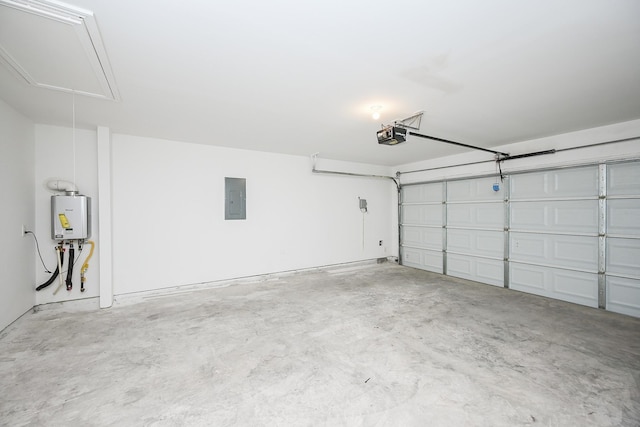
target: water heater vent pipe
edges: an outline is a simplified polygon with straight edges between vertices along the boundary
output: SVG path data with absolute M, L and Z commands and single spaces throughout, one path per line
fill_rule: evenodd
M 56 192 L 64 192 L 70 195 L 77 194 L 78 192 L 77 186 L 72 182 L 63 180 L 51 179 L 46 182 L 46 188 L 51 191 Z

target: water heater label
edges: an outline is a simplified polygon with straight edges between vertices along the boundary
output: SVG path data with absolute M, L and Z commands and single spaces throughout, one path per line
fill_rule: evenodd
M 59 216 L 59 219 L 61 224 L 64 229 L 69 229 L 70 227 L 71 229 L 70 224 L 65 214 L 61 213 L 57 215 Z

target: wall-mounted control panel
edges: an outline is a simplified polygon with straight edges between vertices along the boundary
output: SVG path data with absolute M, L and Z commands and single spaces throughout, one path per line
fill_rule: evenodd
M 225 177 L 225 220 L 246 220 L 246 178 L 237 178 Z
M 55 195 L 51 197 L 51 235 L 53 240 L 69 240 L 88 239 L 91 235 L 91 198 L 83 195 Z
M 367 200 L 362 198 L 358 197 L 359 201 L 359 207 L 362 212 L 365 213 L 368 211 L 367 204 Z

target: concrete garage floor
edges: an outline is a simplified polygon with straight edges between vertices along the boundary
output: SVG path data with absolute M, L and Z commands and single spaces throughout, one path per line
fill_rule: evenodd
M 640 425 L 640 319 L 442 276 L 389 263 L 294 274 L 256 282 L 146 298 L 140 302 L 121 302 L 109 310 L 66 312 L 64 307 L 28 314 L 0 334 L 0 425 L 88 426 L 92 425 L 291 426 L 636 426 Z

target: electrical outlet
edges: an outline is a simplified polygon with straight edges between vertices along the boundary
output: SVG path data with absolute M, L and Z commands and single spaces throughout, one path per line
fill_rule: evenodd
M 379 246 L 382 246 L 383 245 L 383 241 L 381 240 L 379 240 Z
M 22 227 L 21 232 L 22 230 L 21 235 L 24 236 L 26 235 L 26 227 L 23 223 Z

